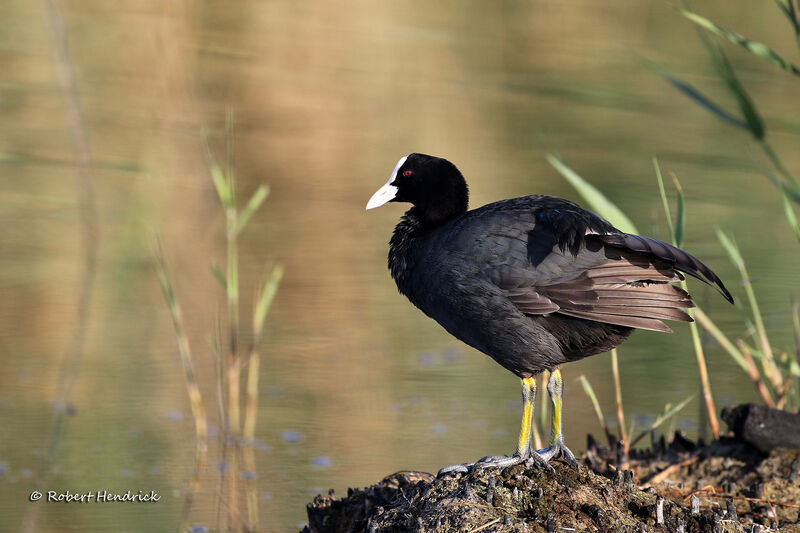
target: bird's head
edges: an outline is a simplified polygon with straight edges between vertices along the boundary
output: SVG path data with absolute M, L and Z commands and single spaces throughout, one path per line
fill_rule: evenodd
M 415 206 L 414 213 L 424 222 L 430 224 L 441 223 L 466 212 L 468 203 L 468 188 L 460 171 L 449 160 L 419 153 L 413 153 L 400 158 L 388 181 L 371 197 L 366 206 L 367 210 L 381 206 L 388 202 L 408 202 Z

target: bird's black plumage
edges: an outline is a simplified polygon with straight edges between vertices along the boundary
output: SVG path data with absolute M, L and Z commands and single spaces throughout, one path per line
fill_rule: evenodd
M 523 378 L 618 346 L 636 328 L 670 332 L 662 320 L 692 321 L 682 309 L 694 306 L 689 294 L 669 282 L 680 281 L 685 273 L 717 286 L 728 301 L 733 300 L 718 277 L 700 261 L 678 248 L 656 240 L 619 231 L 603 218 L 569 201 L 547 196 L 533 195 L 496 202 L 467 212 L 468 188 L 462 175 L 450 161 L 422 154 L 411 154 L 402 160 L 382 192 L 395 195 L 388 200 L 413 203 L 395 229 L 390 242 L 389 267 L 400 292 L 453 335 L 496 360 L 501 365 Z

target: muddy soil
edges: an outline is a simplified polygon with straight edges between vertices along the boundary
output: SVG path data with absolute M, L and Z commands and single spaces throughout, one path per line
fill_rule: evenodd
M 650 451 L 635 454 L 618 467 L 617 454 L 592 442 L 577 471 L 555 461 L 555 473 L 520 465 L 502 470 L 491 469 L 464 474 L 453 474 L 440 478 L 422 472 L 398 472 L 367 488 L 348 490 L 348 495 L 340 499 L 332 492 L 327 496 L 318 496 L 308 506 L 308 532 L 365 532 L 369 533 L 418 532 L 549 532 L 572 531 L 629 532 L 657 531 L 678 532 L 743 532 L 775 530 L 788 533 L 800 533 L 800 450 L 777 449 L 765 454 L 736 438 L 724 438 L 709 446 L 697 445 L 677 436 L 669 446 L 656 442 Z

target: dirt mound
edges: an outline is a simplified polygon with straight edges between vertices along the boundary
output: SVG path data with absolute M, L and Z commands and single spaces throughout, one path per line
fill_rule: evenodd
M 800 508 L 800 451 L 774 451 L 767 457 L 739 440 L 725 439 L 707 447 L 692 447 L 681 441 L 678 446 L 662 447 L 629 460 L 630 470 L 619 470 L 600 459 L 596 448 L 586 457 L 577 471 L 557 462 L 554 473 L 517 466 L 499 471 L 492 469 L 437 478 L 431 474 L 415 472 L 399 472 L 370 487 L 348 491 L 347 498 L 339 499 L 331 492 L 327 497 L 318 496 L 308 506 L 308 532 L 365 532 L 372 533 L 411 532 L 539 532 L 575 531 L 632 532 L 652 531 L 687 532 L 747 532 L 779 528 L 780 532 L 800 532 L 798 512 Z

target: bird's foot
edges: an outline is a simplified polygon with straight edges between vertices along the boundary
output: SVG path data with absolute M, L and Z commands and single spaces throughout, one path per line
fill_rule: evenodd
M 530 451 L 524 454 L 515 453 L 513 456 L 490 456 L 484 457 L 473 463 L 466 463 L 454 465 L 440 469 L 437 475 L 439 477 L 449 473 L 464 473 L 487 468 L 496 468 L 500 469 L 510 467 L 519 464 L 524 464 L 529 468 L 535 466 L 544 468 L 550 471 L 554 470 L 552 466 L 541 456 L 536 452 Z
M 564 443 L 563 437 L 559 437 L 553 445 L 545 449 L 539 450 L 534 455 L 538 454 L 546 463 L 557 458 L 561 458 L 574 469 L 578 469 L 578 463 L 574 455 Z

